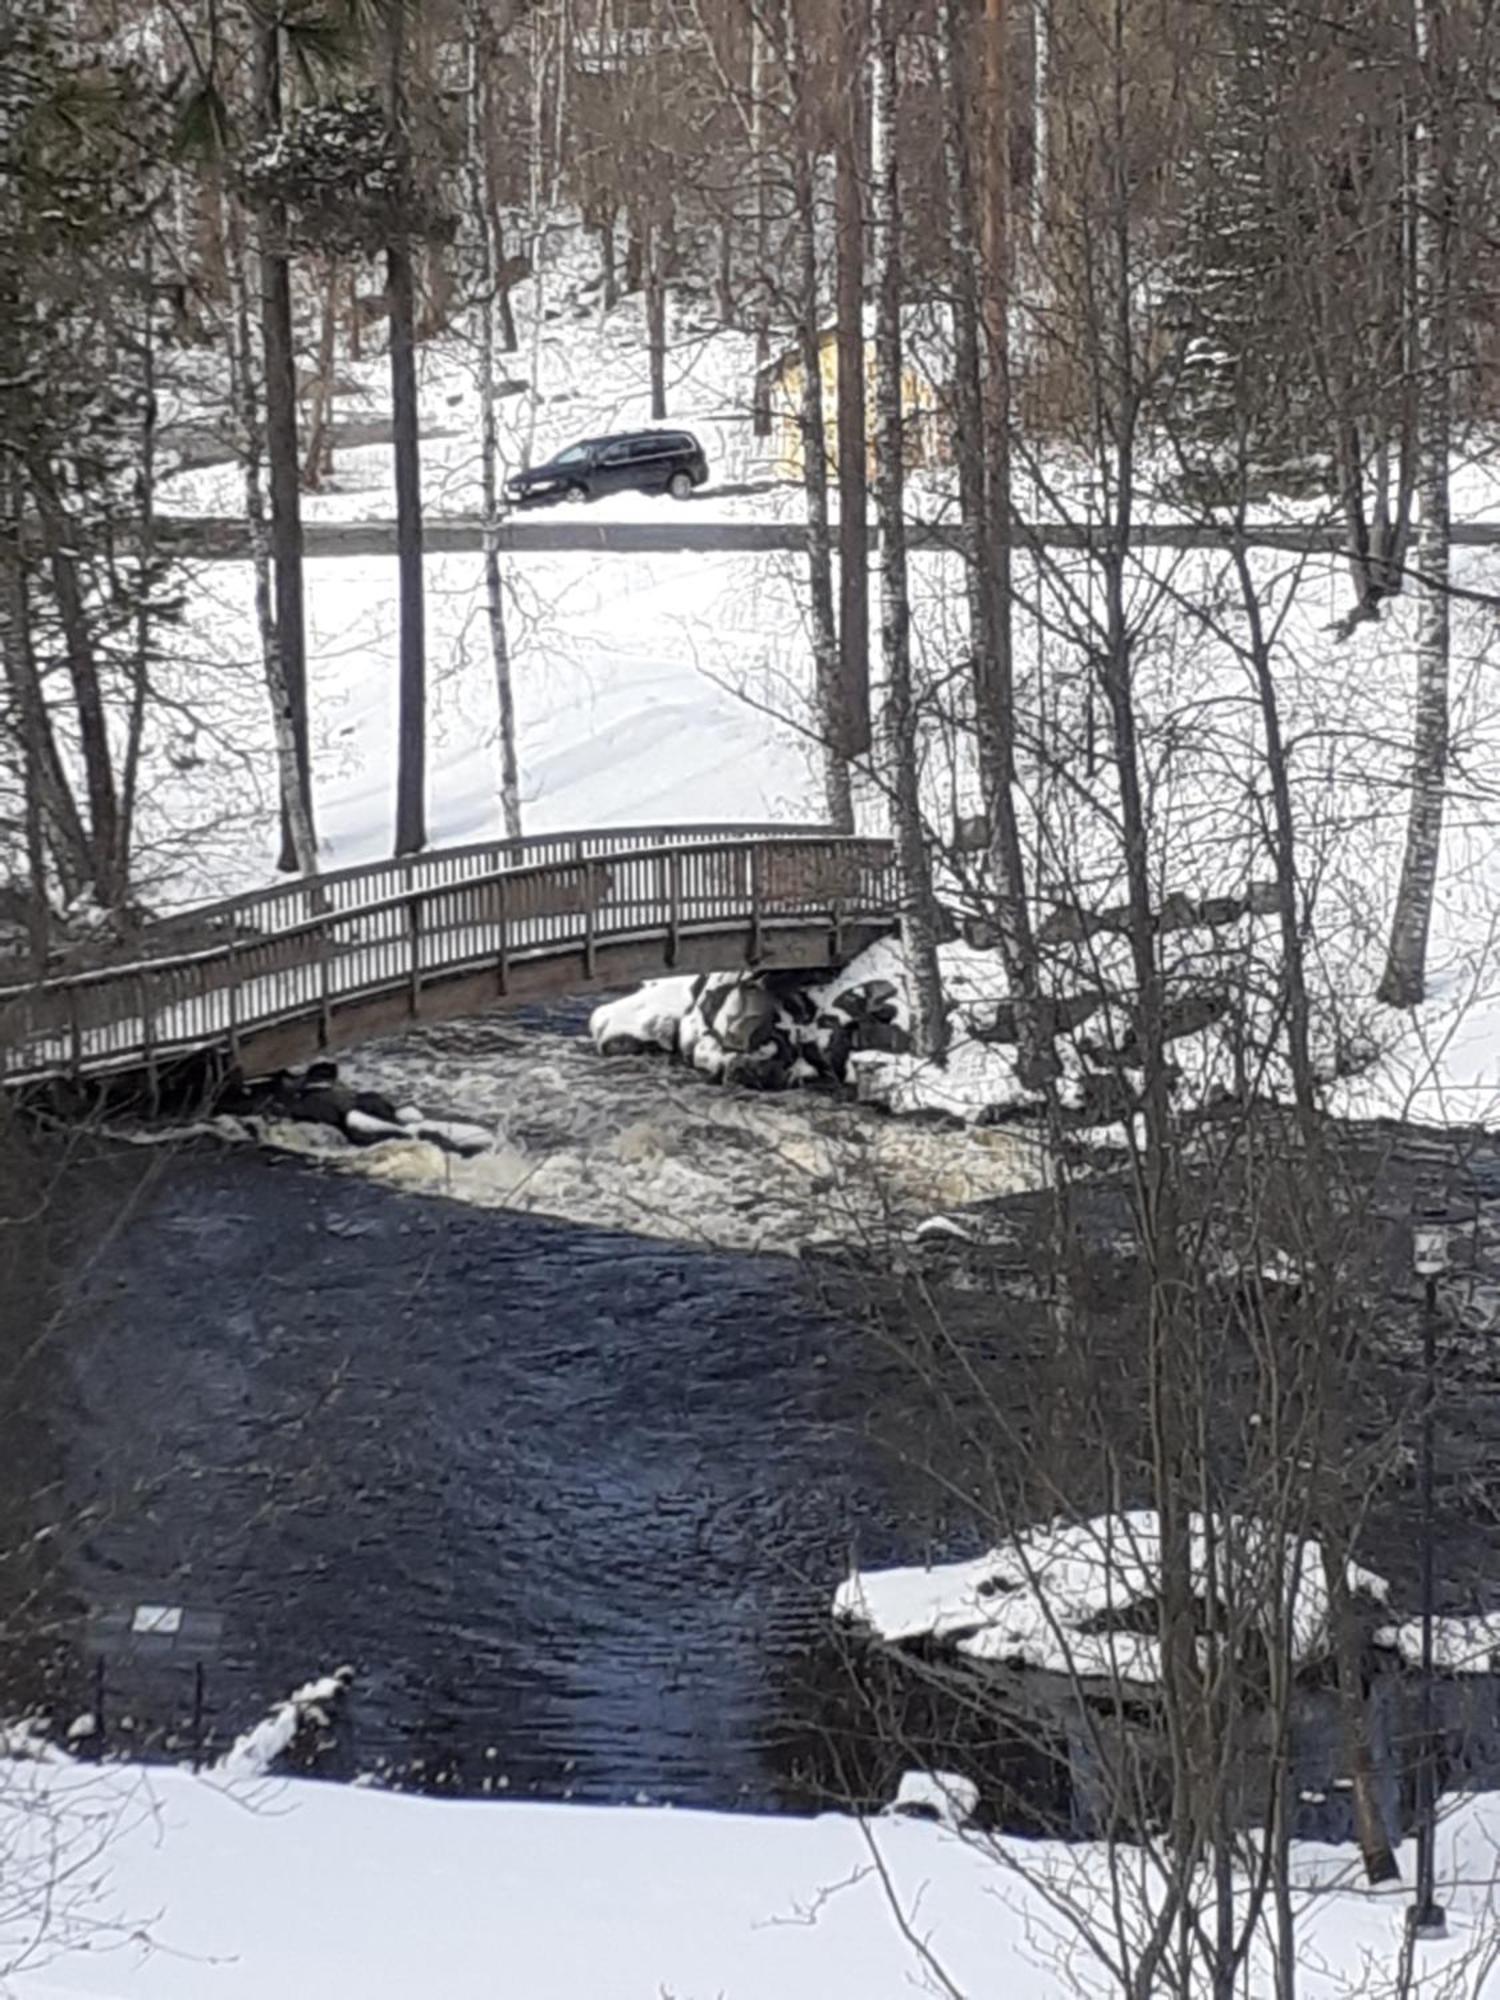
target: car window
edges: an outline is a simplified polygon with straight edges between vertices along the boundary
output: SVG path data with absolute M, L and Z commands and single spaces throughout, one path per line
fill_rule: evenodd
M 674 449 L 673 440 L 656 434 L 635 440 L 631 453 L 632 460 L 653 460 L 669 454 Z
M 614 466 L 626 462 L 631 455 L 631 445 L 629 440 L 610 445 L 601 455 L 600 461 L 602 465 Z
M 589 458 L 589 447 L 583 443 L 559 452 L 553 462 L 559 466 L 570 466 L 583 464 Z

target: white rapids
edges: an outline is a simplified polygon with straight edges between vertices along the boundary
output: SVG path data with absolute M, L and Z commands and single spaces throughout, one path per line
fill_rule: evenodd
M 536 1213 L 719 1249 L 794 1253 L 815 1242 L 884 1245 L 942 1209 L 1039 1185 L 1041 1157 L 1033 1141 L 1013 1129 L 934 1127 L 813 1093 L 760 1094 L 721 1089 L 659 1057 L 600 1058 L 588 1040 L 489 1017 L 410 1030 L 361 1047 L 339 1062 L 342 1078 L 438 1121 L 453 1119 L 490 1135 L 485 1149 L 465 1158 L 415 1136 L 356 1147 L 328 1129 L 286 1122 L 260 1128 L 266 1140 L 391 1185 L 487 1207 Z

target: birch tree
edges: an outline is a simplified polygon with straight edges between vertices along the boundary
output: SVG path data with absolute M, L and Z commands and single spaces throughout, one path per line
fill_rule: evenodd
M 415 281 L 412 238 L 399 213 L 385 245 L 397 535 L 398 603 L 398 701 L 395 852 L 398 856 L 419 852 L 426 844 L 426 670 L 420 436 L 415 356 Z M 387 113 L 400 186 L 398 200 L 410 193 L 411 161 L 406 71 L 409 12 L 407 0 L 394 0 L 390 10 Z
M 300 796 L 295 816 L 313 825 L 306 655 L 303 550 L 290 243 L 286 205 L 271 191 L 256 213 L 265 441 L 269 474 L 270 524 L 276 637 L 279 660 L 272 711 L 289 710 L 296 752 Z M 283 25 L 278 12 L 261 15 L 251 12 L 255 42 L 255 89 L 257 137 L 261 147 L 276 145 L 283 123 Z M 308 868 L 309 841 L 299 843 L 293 829 L 293 814 L 283 801 L 281 868 Z
M 833 76 L 835 135 L 835 236 L 838 367 L 837 373 L 840 704 L 845 733 L 840 746 L 846 758 L 864 756 L 871 744 L 867 395 L 865 319 L 866 118 L 864 76 L 868 22 L 858 0 L 841 0 L 835 23 L 837 53 Z
M 467 57 L 466 160 L 471 228 L 477 265 L 476 307 L 478 331 L 483 557 L 486 616 L 497 695 L 502 819 L 507 838 L 520 839 L 522 826 L 512 670 L 499 551 L 501 515 L 496 382 L 496 335 L 497 276 L 500 259 L 496 219 L 485 166 L 485 139 L 493 114 L 484 32 L 489 11 L 477 0 L 465 0 L 464 27 Z M 495 24 L 501 35 L 511 25 L 507 18 Z
M 969 81 L 975 70 L 970 11 L 965 0 L 941 0 L 938 51 L 948 206 L 951 309 L 954 333 L 954 416 L 973 678 L 975 752 L 985 810 L 995 928 L 1021 1027 L 1020 1064 L 1023 1073 L 1040 1083 L 1054 1066 L 1038 1007 L 1036 959 L 1016 801 L 1013 624 L 1009 520 L 1012 512 L 1008 332 L 995 333 L 995 320 L 1009 315 L 1006 232 L 993 222 L 988 231 L 990 255 L 1002 259 L 1000 271 L 986 265 L 978 238 L 975 180 L 975 127 Z M 987 146 L 979 152 L 987 177 L 998 171 Z M 1002 296 L 986 315 L 986 301 L 998 286 Z
M 872 248 L 876 291 L 875 392 L 876 501 L 881 540 L 880 564 L 881 654 L 885 686 L 884 751 L 903 889 L 903 937 L 912 979 L 912 1040 L 916 1053 L 938 1059 L 945 1053 L 949 1031 L 937 950 L 936 910 L 929 850 L 921 800 L 921 745 L 913 682 L 904 490 L 901 179 L 897 124 L 907 0 L 872 0 Z
M 1404 853 L 1379 997 L 1391 1006 L 1414 1007 L 1425 998 L 1427 950 L 1441 849 L 1449 744 L 1450 581 L 1449 463 L 1452 427 L 1451 201 L 1446 0 L 1410 0 L 1414 74 L 1420 101 L 1413 139 L 1412 206 L 1418 317 L 1416 342 L 1419 488 L 1417 563 L 1420 580 L 1410 798 Z
M 801 367 L 801 427 L 803 482 L 807 508 L 809 604 L 818 733 L 822 749 L 827 820 L 839 831 L 853 832 L 854 821 L 850 767 L 844 750 L 850 738 L 845 722 L 835 605 L 829 499 L 829 452 L 823 388 L 823 298 L 818 255 L 817 172 L 818 155 L 813 63 L 802 20 L 803 0 L 791 0 L 785 19 L 784 63 L 791 129 L 789 136 L 798 273 L 795 307 Z

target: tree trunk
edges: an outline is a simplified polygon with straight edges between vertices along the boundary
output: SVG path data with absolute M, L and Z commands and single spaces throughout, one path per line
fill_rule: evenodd
M 0 545 L 0 646 L 10 698 L 18 717 L 25 755 L 29 839 L 32 833 L 31 811 L 36 808 L 46 832 L 48 851 L 65 904 L 73 901 L 91 874 L 87 835 L 53 731 L 35 659 L 25 557 L 20 544 L 19 524 L 21 509 L 14 476 L 4 480 L 4 535 Z M 46 899 L 45 871 L 41 888 Z
M 261 330 L 264 356 L 265 429 L 271 505 L 271 533 L 279 675 L 290 706 L 303 808 L 310 822 L 312 816 L 298 435 L 290 261 L 286 246 L 286 214 L 281 205 L 272 203 L 262 213 L 260 227 Z M 257 39 L 259 118 L 262 137 L 279 131 L 282 116 L 280 30 L 273 18 Z M 279 867 L 289 871 L 300 867 L 289 821 L 284 817 Z
M 754 182 L 755 381 L 752 414 L 753 435 L 760 439 L 769 438 L 773 428 L 770 377 L 772 290 L 769 253 L 768 165 L 766 135 L 766 91 L 767 87 L 766 30 L 760 8 L 750 10 L 750 144 Z
M 498 704 L 502 820 L 507 838 L 520 840 L 522 829 L 512 676 L 499 553 L 500 505 L 499 448 L 495 386 L 495 304 L 499 246 L 495 238 L 494 211 L 487 194 L 483 165 L 483 138 L 491 113 L 482 54 L 482 0 L 466 0 L 465 25 L 469 62 L 466 130 L 471 201 L 474 211 L 479 282 L 479 315 L 483 561 L 486 607 Z
M 63 649 L 72 693 L 88 803 L 87 843 L 94 896 L 103 908 L 117 910 L 126 893 L 125 857 L 121 850 L 121 818 L 108 723 L 84 592 L 68 526 L 46 467 L 32 463 L 32 493 L 37 507 L 63 638 Z
M 302 485 L 307 492 L 319 492 L 332 471 L 333 460 L 332 437 L 333 383 L 336 354 L 337 307 L 342 284 L 338 263 L 330 257 L 325 270 L 316 367 L 310 402 L 307 442 L 303 462 Z
M 598 226 L 601 259 L 602 305 L 606 313 L 613 310 L 619 299 L 619 279 L 616 248 L 616 214 L 612 206 L 605 213 Z
M 989 854 L 996 929 L 1020 1027 L 1018 1072 L 1031 1087 L 1040 1087 L 1057 1072 L 1051 1035 L 1044 1035 L 1037 999 L 1037 969 L 1015 796 L 1013 691 L 1010 672 L 1011 604 L 1007 563 L 997 570 L 991 513 L 1010 510 L 1008 448 L 998 454 L 989 449 L 980 333 L 986 284 L 976 236 L 972 135 L 965 81 L 972 72 L 973 52 L 965 32 L 968 15 L 962 0 L 943 0 L 939 44 L 950 221 L 955 355 L 955 442 L 965 534 L 966 577 L 973 654 L 977 761 L 989 832 Z M 1009 412 L 1002 397 L 1001 420 L 1008 426 Z
M 1344 1721 L 1345 1743 L 1350 1762 L 1351 1795 L 1356 1834 L 1368 1880 L 1372 1885 L 1400 1878 L 1400 1869 L 1375 1799 L 1375 1776 L 1359 1659 L 1356 1617 L 1351 1602 L 1343 1556 L 1323 1539 L 1320 1548 L 1333 1639 L 1339 1699 Z
M 726 329 L 736 325 L 734 246 L 732 219 L 727 213 L 718 219 L 716 229 L 717 250 L 716 281 L 717 308 L 720 325 Z
M 295 868 L 306 876 L 316 875 L 318 861 L 310 794 L 304 789 L 298 752 L 294 704 L 285 680 L 273 598 L 271 541 L 263 489 L 264 433 L 263 413 L 255 373 L 249 295 L 242 230 L 237 214 L 230 214 L 226 234 L 232 317 L 232 370 L 240 422 L 246 511 L 251 549 L 254 605 L 264 674 L 272 718 L 283 830 L 289 836 Z
M 1031 252 L 1034 266 L 1039 271 L 1042 256 L 1050 145 L 1051 26 L 1048 10 L 1052 0 L 1032 0 L 1032 146 L 1030 192 Z
M 624 279 L 624 293 L 631 296 L 642 288 L 646 264 L 645 236 L 648 232 L 638 208 L 632 205 L 627 212 L 627 234 Z
M 1414 140 L 1414 228 L 1418 301 L 1418 497 L 1423 510 L 1415 543 L 1421 594 L 1416 635 L 1416 713 L 1412 735 L 1412 796 L 1406 822 L 1406 844 L 1379 993 L 1386 1006 L 1415 1006 L 1426 997 L 1426 961 L 1442 836 L 1442 811 L 1448 776 L 1448 454 L 1452 440 L 1452 357 L 1450 337 L 1450 257 L 1445 109 L 1440 101 L 1442 0 L 1412 0 L 1412 37 L 1422 103 Z
M 645 301 L 650 377 L 651 418 L 663 421 L 667 415 L 666 364 L 666 331 L 667 311 L 666 278 L 663 266 L 663 245 L 661 228 L 654 216 L 645 224 Z
M 131 691 L 121 783 L 119 840 L 122 864 L 127 872 L 134 849 L 134 825 L 154 648 L 152 602 L 157 570 L 156 539 L 157 391 L 154 262 L 149 241 L 143 255 L 144 300 L 138 346 L 141 377 L 141 418 L 136 483 L 138 502 L 138 532 L 131 668 Z
M 1404 857 L 1379 997 L 1387 1006 L 1414 1007 L 1425 998 L 1427 950 L 1441 846 L 1449 741 L 1450 576 L 1449 457 L 1451 441 L 1451 327 L 1448 163 L 1445 156 L 1446 112 L 1438 85 L 1445 72 L 1441 41 L 1442 0 L 1413 0 L 1413 35 L 1422 107 L 1415 134 L 1414 219 L 1419 317 L 1417 346 L 1419 413 L 1418 469 L 1420 512 L 1416 553 L 1420 588 L 1411 791 Z
M 395 854 L 417 853 L 426 845 L 425 792 L 425 662 L 422 511 L 418 404 L 415 357 L 415 280 L 410 239 L 398 234 L 388 245 L 386 254 L 397 537 L 399 614 L 398 747 Z M 390 118 L 403 161 L 402 180 L 409 179 L 404 76 L 407 0 L 398 0 L 391 24 Z
M 843 833 L 854 831 L 850 769 L 842 750 L 849 737 L 842 711 L 830 530 L 828 460 L 822 377 L 821 319 L 817 256 L 815 143 L 804 89 L 796 101 L 792 165 L 799 254 L 798 326 L 802 371 L 801 419 L 804 485 L 807 506 L 810 622 L 815 672 L 817 727 L 823 755 L 826 812 L 830 824 Z M 790 90 L 797 93 L 806 69 L 794 10 L 788 10 L 786 68 Z
M 872 228 L 877 296 L 876 335 L 876 501 L 881 534 L 881 639 L 886 688 L 885 731 L 897 849 L 903 884 L 903 942 L 912 982 L 911 1042 L 918 1055 L 940 1059 L 947 1047 L 947 1022 L 937 950 L 936 909 L 920 794 L 919 736 L 912 680 L 904 498 L 900 229 L 901 195 L 896 119 L 898 103 L 898 29 L 893 18 L 900 0 L 872 0 L 873 77 L 872 114 L 874 145 Z
M 834 161 L 837 325 L 837 411 L 839 514 L 839 606 L 842 754 L 851 760 L 867 753 L 871 744 L 867 395 L 864 322 L 865 267 L 864 220 L 863 14 L 857 0 L 844 0 L 839 34 L 839 112 Z

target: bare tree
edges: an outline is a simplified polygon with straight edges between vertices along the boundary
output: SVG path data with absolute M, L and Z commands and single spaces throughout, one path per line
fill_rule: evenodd
M 913 685 L 905 514 L 900 148 L 897 126 L 906 0 L 874 0 L 871 17 L 873 158 L 872 231 L 876 285 L 875 486 L 880 531 L 881 635 L 885 690 L 885 754 L 903 887 L 903 934 L 913 982 L 912 1039 L 918 1054 L 940 1058 L 947 1045 L 948 1025 L 937 951 L 936 907 L 921 799 L 920 740 Z
M 486 15 L 478 0 L 466 0 L 464 25 L 468 61 L 466 123 L 468 185 L 471 227 L 477 254 L 476 310 L 478 317 L 478 357 L 481 428 L 480 438 L 485 602 L 498 706 L 502 821 L 508 838 L 520 839 L 522 830 L 513 684 L 499 548 L 501 518 L 496 383 L 496 327 L 497 271 L 501 258 L 496 236 L 497 220 L 485 169 L 484 140 L 491 123 L 492 107 L 484 35 Z M 508 20 L 497 25 L 502 34 L 510 24 Z
M 415 282 L 411 239 L 398 217 L 386 245 L 399 592 L 398 741 L 395 854 L 418 853 L 426 844 L 426 676 L 420 435 L 415 356 Z M 388 117 L 402 181 L 409 184 L 411 159 L 406 76 L 409 11 L 405 0 L 394 0 L 388 31 Z
M 273 196 L 260 207 L 258 245 L 266 445 L 269 474 L 272 563 L 280 682 L 291 717 L 301 791 L 300 816 L 313 823 L 308 712 L 299 454 L 290 251 L 286 205 Z M 283 120 L 283 30 L 279 16 L 272 14 L 256 21 L 256 94 L 258 135 L 263 142 L 275 139 Z M 284 813 L 280 865 L 285 870 L 304 867 L 289 815 Z
M 1422 103 L 1414 130 L 1413 224 L 1418 315 L 1417 350 L 1420 512 L 1417 557 L 1421 577 L 1411 793 L 1405 848 L 1380 996 L 1389 1005 L 1411 1008 L 1425 998 L 1427 945 L 1439 867 L 1449 747 L 1449 461 L 1452 441 L 1451 186 L 1451 152 L 1447 137 L 1452 115 L 1448 38 L 1444 0 L 1411 0 L 1414 72 Z

